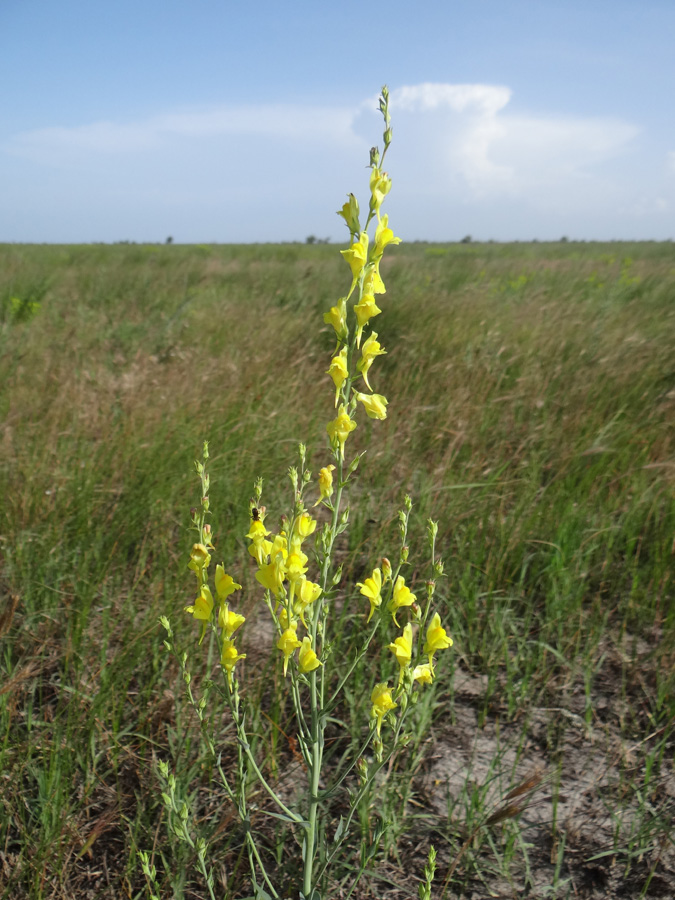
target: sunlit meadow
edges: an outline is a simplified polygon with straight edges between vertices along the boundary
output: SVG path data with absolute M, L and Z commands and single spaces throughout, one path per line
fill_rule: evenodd
M 362 417 L 346 443 L 346 459 L 365 452 L 349 486 L 350 528 L 335 539 L 332 659 L 346 659 L 365 628 L 371 604 L 360 590 L 384 555 L 396 565 L 405 495 L 411 496 L 405 581 L 422 601 L 429 578 L 428 518 L 439 522 L 435 546 L 445 565 L 433 599 L 454 645 L 438 656 L 435 680 L 420 691 L 411 738 L 358 801 L 350 834 L 323 896 L 344 897 L 362 869 L 355 897 L 417 897 L 432 844 L 436 852 L 433 896 L 667 896 L 675 890 L 673 733 L 675 472 L 675 255 L 671 244 L 407 244 L 403 221 L 394 225 L 405 242 L 385 254 L 380 267 L 387 289 L 375 330 L 383 348 L 368 376 L 389 401 L 386 420 Z M 213 557 L 238 584 L 237 675 L 257 766 L 285 805 L 295 802 L 308 779 L 287 676 L 250 548 L 254 484 L 262 476 L 268 528 L 293 494 L 287 473 L 303 441 L 312 482 L 305 507 L 323 524 L 318 473 L 330 460 L 326 424 L 335 418 L 335 380 L 326 373 L 336 349 L 336 329 L 323 316 L 349 287 L 350 272 L 336 247 L 298 244 L 279 246 L 4 246 L 0 248 L 0 665 L 0 897 L 20 898 L 210 897 L 207 880 L 199 870 L 196 838 L 203 837 L 215 897 L 252 896 L 247 836 L 186 690 L 179 655 L 166 650 L 158 616 L 171 619 L 173 647 L 189 649 L 192 688 L 203 690 L 201 660 L 216 671 L 220 654 L 185 607 L 195 603 L 195 572 L 187 569 L 202 492 L 193 467 L 208 438 Z M 375 683 L 395 685 L 402 667 L 389 646 L 399 634 L 387 614 L 370 653 L 360 660 L 325 729 L 325 779 L 343 770 L 369 733 Z M 266 800 L 252 781 L 247 796 L 251 828 L 278 896 L 296 896 L 301 880 L 302 837 L 291 823 L 265 815 Z M 175 834 L 158 775 L 158 762 L 167 764 L 189 809 L 195 848 Z M 231 713 L 224 704 L 210 719 L 221 766 L 237 769 L 237 745 Z M 322 841 L 330 847 L 351 799 L 326 798 Z M 156 887 L 144 876 L 139 850 L 155 870 Z M 360 780 L 356 770 L 344 782 L 354 795 Z M 395 143 L 388 161 L 395 183 Z

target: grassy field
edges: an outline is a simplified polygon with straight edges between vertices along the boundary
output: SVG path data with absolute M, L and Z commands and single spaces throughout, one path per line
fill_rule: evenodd
M 425 519 L 436 518 L 447 576 L 438 587 L 443 623 L 456 641 L 418 713 L 428 730 L 393 767 L 371 804 L 396 822 L 395 834 L 363 883 L 359 897 L 414 898 L 430 843 L 439 851 L 435 897 L 662 897 L 675 896 L 675 583 L 675 247 L 671 244 L 401 245 L 382 266 L 388 290 L 377 329 L 388 354 L 378 360 L 374 387 L 390 400 L 388 420 L 362 424 L 349 441 L 367 453 L 350 500 L 353 524 L 341 549 L 346 640 L 365 612 L 354 586 L 395 543 L 397 513 L 406 492 L 412 496 L 411 559 L 424 559 Z M 321 317 L 344 290 L 347 269 L 334 246 L 32 246 L 0 246 L 0 891 L 2 899 L 147 897 L 136 851 L 151 850 L 164 897 L 206 897 L 185 847 L 168 834 L 155 768 L 159 758 L 176 768 L 210 839 L 220 897 L 247 896 L 247 866 L 235 814 L 211 783 L 212 770 L 173 658 L 164 651 L 158 615 L 171 616 L 179 644 L 193 648 L 195 627 L 181 608 L 194 597 L 188 571 L 190 509 L 198 499 L 193 463 L 208 438 L 218 551 L 244 586 L 243 608 L 254 623 L 261 604 L 245 539 L 253 481 L 263 475 L 269 516 L 284 505 L 298 440 L 306 441 L 314 473 L 326 462 L 326 423 L 334 414 L 327 368 L 335 337 Z M 296 766 L 278 658 L 251 627 L 242 637 L 249 658 L 241 667 L 253 723 L 272 736 L 257 747 L 264 771 L 285 790 Z M 370 685 L 398 668 L 384 648 L 375 671 L 360 671 L 336 745 L 355 740 L 367 726 Z M 279 828 L 265 837 L 282 887 L 295 897 L 293 837 Z M 514 785 L 531 777 L 532 790 L 517 816 L 486 824 Z M 232 739 L 226 716 L 216 727 L 223 749 Z M 414 565 L 407 574 L 420 588 L 427 572 Z

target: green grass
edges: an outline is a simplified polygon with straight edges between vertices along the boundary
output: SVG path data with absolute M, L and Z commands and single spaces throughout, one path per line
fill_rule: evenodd
M 444 624 L 455 639 L 451 660 L 418 713 L 431 727 L 422 744 L 412 746 L 362 812 L 361 829 L 373 829 L 373 810 L 387 810 L 398 838 L 376 862 L 369 883 L 375 897 L 385 884 L 415 895 L 430 841 L 439 849 L 437 879 L 450 896 L 493 888 L 565 897 L 572 879 L 581 897 L 599 883 L 635 893 L 673 889 L 675 618 L 673 577 L 675 517 L 675 260 L 671 244 L 560 244 L 401 246 L 382 265 L 388 290 L 375 329 L 387 352 L 372 369 L 372 385 L 391 401 L 386 422 L 363 422 L 349 441 L 367 452 L 351 497 L 351 529 L 342 547 L 345 646 L 365 611 L 353 585 L 396 543 L 396 514 L 406 491 L 414 498 L 410 559 L 424 561 L 425 520 L 434 515 L 447 576 L 438 587 Z M 210 766 L 156 621 L 160 613 L 172 616 L 180 644 L 193 647 L 193 622 L 181 612 L 193 588 L 185 568 L 190 508 L 197 501 L 192 462 L 208 438 L 218 552 L 244 586 L 242 606 L 253 622 L 261 604 L 244 540 L 253 479 L 262 474 L 271 518 L 283 510 L 297 442 L 306 441 L 315 473 L 326 461 L 325 424 L 333 414 L 328 364 L 335 339 L 321 316 L 344 290 L 347 269 L 333 246 L 36 246 L 2 245 L 0 255 L 0 898 L 144 897 L 136 849 L 152 850 L 164 896 L 206 896 L 182 846 L 168 837 L 154 765 L 158 758 L 176 765 L 204 828 L 214 830 L 213 863 L 225 897 L 246 896 L 246 859 L 234 813 L 212 787 Z M 295 776 L 290 710 L 274 660 L 248 631 L 250 665 L 241 669 L 266 771 L 282 784 Z M 396 667 L 384 648 L 370 669 L 358 670 L 350 704 L 338 712 L 332 759 L 335 767 L 367 723 L 369 686 Z M 534 761 L 545 768 L 540 796 L 518 816 L 472 834 Z M 267 828 L 263 838 L 286 890 L 293 891 L 294 836 Z M 408 574 L 421 590 L 427 571 L 415 562 Z M 227 754 L 227 720 L 214 723 Z

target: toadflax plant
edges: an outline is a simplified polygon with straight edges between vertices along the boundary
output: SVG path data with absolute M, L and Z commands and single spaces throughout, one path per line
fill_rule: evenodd
M 276 531 L 269 527 L 271 518 L 262 502 L 262 482 L 256 482 L 246 537 L 262 599 L 273 627 L 273 647 L 294 712 L 293 738 L 302 757 L 306 783 L 298 801 L 285 800 L 253 748 L 245 713 L 246 677 L 241 683 L 243 636 L 250 623 L 237 610 L 242 585 L 220 563 L 213 567 L 214 537 L 210 524 L 208 444 L 196 466 L 200 482 L 201 507 L 193 511 L 193 525 L 197 534 L 188 565 L 196 580 L 194 600 L 184 608 L 199 624 L 199 646 L 209 631 L 220 662 L 221 681 L 203 681 L 201 697 L 194 695 L 186 653 L 177 653 L 190 702 L 205 727 L 208 701 L 216 695 L 227 705 L 236 737 L 237 764 L 226 772 L 217 738 L 202 728 L 219 779 L 243 826 L 254 897 L 281 897 L 266 844 L 262 845 L 251 823 L 251 785 L 268 795 L 264 810 L 258 801 L 254 812 L 281 820 L 293 833 L 298 849 L 298 896 L 303 900 L 320 900 L 330 882 L 331 868 L 344 857 L 353 824 L 378 775 L 408 741 L 407 718 L 420 692 L 436 678 L 437 654 L 453 645 L 433 607 L 435 581 L 443 572 L 442 561 L 435 556 L 436 524 L 430 521 L 431 574 L 421 598 L 406 584 L 407 534 L 411 503 L 407 497 L 399 517 L 400 545 L 393 564 L 383 557 L 354 588 L 343 585 L 341 567 L 334 562 L 336 540 L 349 526 L 344 494 L 363 455 L 350 458 L 348 442 L 362 415 L 378 420 L 386 419 L 388 398 L 373 391 L 373 371 L 384 350 L 373 327 L 385 290 L 379 267 L 387 248 L 400 243 L 381 208 L 392 185 L 383 165 L 391 140 L 388 88 L 384 87 L 378 103 L 384 120 L 384 149 L 370 151 L 369 209 L 362 225 L 358 202 L 352 193 L 339 212 L 350 232 L 350 248 L 341 251 L 351 274 L 348 290 L 323 317 L 335 332 L 335 348 L 327 370 L 335 413 L 327 425 L 327 458 L 315 482 L 306 466 L 306 447 L 299 445 L 299 465 L 289 469 L 292 497 Z M 398 665 L 397 676 L 370 687 L 370 719 L 363 722 L 362 745 L 345 764 L 329 767 L 324 757 L 326 731 L 357 667 L 368 672 L 368 657 L 376 658 L 383 620 L 390 630 L 389 650 Z M 215 897 L 207 842 L 192 837 L 191 812 L 165 762 L 159 765 L 170 826 L 175 835 L 191 845 L 211 896 Z M 336 608 L 355 597 L 363 604 L 363 627 L 351 634 L 349 654 L 330 652 L 337 622 Z M 372 859 L 388 825 L 383 821 L 362 844 L 359 864 L 353 869 L 349 897 Z M 162 616 L 167 648 L 176 652 L 170 621 Z M 155 873 L 146 854 L 141 855 L 144 871 L 154 890 Z M 315 518 L 316 507 L 324 507 L 323 526 Z M 339 800 L 342 813 L 337 822 L 331 811 Z M 256 621 L 254 639 L 261 633 Z

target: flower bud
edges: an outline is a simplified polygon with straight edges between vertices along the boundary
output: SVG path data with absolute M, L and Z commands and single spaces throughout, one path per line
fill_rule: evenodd
M 383 556 L 381 563 L 381 570 L 383 578 L 385 582 L 391 579 L 392 568 L 389 559 Z
M 360 757 L 357 763 L 357 771 L 362 785 L 365 785 L 367 781 L 368 771 L 368 764 L 364 757 Z

